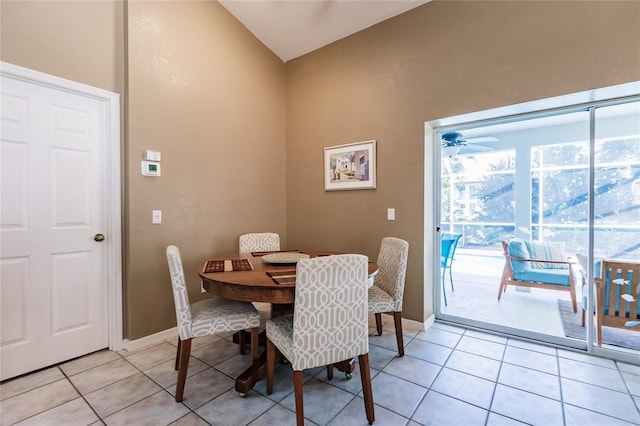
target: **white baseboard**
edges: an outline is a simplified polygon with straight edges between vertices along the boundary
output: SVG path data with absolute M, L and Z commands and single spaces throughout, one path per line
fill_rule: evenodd
M 176 327 L 134 340 L 123 339 L 123 350 L 130 351 L 135 351 L 145 347 L 163 342 L 169 340 L 177 340 L 178 333 L 177 326 Z M 403 329 L 410 330 L 416 330 L 425 331 L 433 325 L 435 321 L 435 316 L 433 314 L 422 323 L 412 320 L 404 318 L 402 319 Z
M 424 322 L 423 324 L 424 326 L 424 330 L 426 330 L 430 328 L 435 322 L 435 315 L 433 314 L 427 318 Z
M 139 339 L 133 340 L 124 339 L 123 349 L 127 351 L 134 351 L 142 348 L 148 346 L 156 344 L 161 343 L 168 340 L 177 340 L 178 335 L 178 331 L 177 327 L 174 327 Z
M 433 315 L 423 323 L 405 318 L 402 318 L 402 324 L 403 330 L 420 331 L 424 331 L 432 325 L 435 321 L 435 317 Z M 393 324 L 393 314 L 384 313 L 381 315 L 385 316 L 386 321 Z M 375 324 L 372 326 L 376 326 L 373 318 L 373 314 L 369 314 L 370 325 Z

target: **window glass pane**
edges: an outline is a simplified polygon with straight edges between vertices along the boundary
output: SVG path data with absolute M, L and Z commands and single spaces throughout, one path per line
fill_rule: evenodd
M 631 103 L 596 109 L 596 127 L 594 208 L 595 212 L 594 225 L 594 253 L 597 259 L 602 257 L 640 260 L 640 102 Z
M 515 218 L 515 150 L 496 150 L 488 149 L 489 145 L 466 147 L 454 156 L 444 156 L 442 171 L 442 198 L 441 222 L 444 230 L 464 234 L 459 246 L 483 248 L 500 247 L 500 242 L 507 235 L 513 235 Z M 490 139 L 495 142 L 496 138 Z
M 531 153 L 530 182 L 531 220 L 530 237 L 533 240 L 564 243 L 568 254 L 587 249 L 588 237 L 588 215 L 589 115 L 587 111 L 582 111 L 539 119 L 536 127 L 521 136 L 528 136 Z

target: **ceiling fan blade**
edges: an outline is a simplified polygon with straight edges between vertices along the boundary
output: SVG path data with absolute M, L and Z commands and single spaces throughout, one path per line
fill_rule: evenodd
M 475 144 L 471 143 L 460 147 L 461 148 L 459 153 L 460 155 L 487 152 L 495 150 L 495 148 L 488 146 L 479 144 Z
M 497 142 L 499 139 L 496 137 L 491 136 L 488 136 L 484 137 L 476 137 L 466 138 L 467 143 L 488 143 Z

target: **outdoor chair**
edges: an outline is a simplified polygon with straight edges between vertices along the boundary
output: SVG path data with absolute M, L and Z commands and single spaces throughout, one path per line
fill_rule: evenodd
M 640 292 L 640 262 L 635 262 L 620 260 L 602 260 L 601 277 L 595 277 L 596 291 L 596 345 L 602 345 L 602 326 L 614 327 L 629 330 L 638 330 L 638 327 L 628 323 L 640 321 L 640 304 L 638 300 Z
M 498 294 L 498 301 L 509 285 L 516 286 L 565 291 L 570 293 L 574 312 L 577 312 L 576 291 L 575 279 L 572 265 L 565 253 L 563 243 L 528 241 L 519 238 L 515 238 L 508 241 L 502 241 L 503 251 L 505 258 L 505 264 Z
M 441 257 L 442 279 L 442 286 L 445 305 L 446 307 L 447 303 L 445 285 L 445 274 L 447 269 L 449 269 L 450 280 L 452 291 L 454 290 L 451 268 L 458 242 L 462 235 L 462 234 L 443 233 L 441 237 Z

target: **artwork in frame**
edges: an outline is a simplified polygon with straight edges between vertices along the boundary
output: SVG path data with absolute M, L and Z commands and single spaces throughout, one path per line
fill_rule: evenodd
M 376 189 L 376 140 L 371 140 L 362 142 L 324 148 L 324 169 L 325 191 L 370 189 Z

